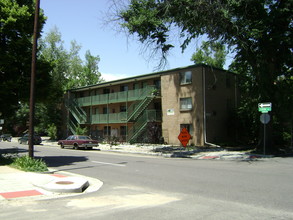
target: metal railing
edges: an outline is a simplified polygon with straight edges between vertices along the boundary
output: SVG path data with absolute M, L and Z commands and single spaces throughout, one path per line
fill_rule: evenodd
M 154 95 L 152 92 L 155 88 L 155 86 L 148 86 L 144 92 L 140 95 L 136 101 L 131 104 L 127 110 L 127 117 L 128 121 L 132 120 L 133 119 L 135 120 L 143 110 L 144 110 L 154 97 Z
M 95 124 L 104 123 L 123 123 L 125 122 L 127 118 L 126 116 L 126 112 L 120 112 L 120 113 L 102 114 L 96 114 L 92 115 L 92 118 L 91 123 Z
M 137 138 L 144 130 L 149 122 L 161 122 L 162 120 L 161 111 L 151 110 L 146 110 L 138 119 L 131 129 L 128 132 L 128 141 L 131 141 Z
M 70 120 L 68 124 L 68 126 L 70 130 L 72 133 L 72 134 L 76 134 L 76 127 L 77 127 L 74 123 L 74 122 Z
M 100 105 L 110 103 L 116 103 L 130 101 L 134 101 L 142 99 L 146 96 L 142 94 L 145 94 L 154 90 L 155 86 L 147 86 L 147 87 L 139 89 L 131 90 L 120 92 L 104 94 L 90 96 L 78 98 L 77 97 L 76 101 L 79 106 L 83 106 Z

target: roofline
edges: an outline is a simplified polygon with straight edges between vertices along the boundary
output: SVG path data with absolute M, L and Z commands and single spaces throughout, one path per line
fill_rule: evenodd
M 230 71 L 204 64 L 192 64 L 194 65 L 185 66 L 162 71 L 152 73 L 139 75 L 125 78 L 121 79 L 104 82 L 92 85 L 85 86 L 77 88 L 66 90 L 69 91 L 81 91 L 98 88 L 101 87 L 111 86 L 119 84 L 121 84 L 121 82 L 126 82 L 124 83 L 131 82 L 137 79 L 147 79 L 152 78 L 157 75 L 158 76 L 164 75 L 170 73 L 168 72 L 181 71 L 185 69 L 199 67 L 209 67 L 230 73 L 234 74 L 236 73 L 230 72 Z

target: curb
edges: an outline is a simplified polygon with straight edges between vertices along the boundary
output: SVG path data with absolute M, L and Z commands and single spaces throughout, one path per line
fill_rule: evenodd
M 35 173 L 31 172 L 27 174 L 30 175 L 31 184 L 36 187 L 43 191 L 43 194 L 47 196 L 45 197 L 36 198 L 36 200 L 45 199 L 49 199 L 59 197 L 75 196 L 87 193 L 91 193 L 99 190 L 103 186 L 103 182 L 98 179 L 93 178 L 63 171 L 51 170 L 47 173 Z

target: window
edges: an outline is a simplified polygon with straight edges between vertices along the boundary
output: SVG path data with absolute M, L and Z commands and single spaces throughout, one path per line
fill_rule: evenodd
M 141 84 L 141 88 L 146 88 L 147 86 L 147 82 L 142 82 Z
M 111 126 L 104 126 L 104 131 L 103 132 L 106 137 L 107 135 L 110 136 L 111 134 Z
M 103 114 L 108 114 L 108 109 L 109 108 L 105 107 L 103 109 Z
M 139 89 L 139 84 L 138 83 L 134 83 L 133 86 L 133 90 Z
M 180 131 L 184 128 L 186 128 L 190 135 L 192 135 L 193 131 L 193 127 L 192 124 L 180 124 Z
M 126 91 L 128 91 L 128 85 L 122 85 L 120 88 L 120 90 L 121 92 Z
M 110 93 L 110 89 L 109 88 L 105 88 L 104 90 L 103 88 L 103 94 L 109 94 Z
M 161 89 L 161 80 L 154 80 L 154 84 L 156 89 Z
M 120 108 L 120 112 L 126 112 L 126 106 L 123 105 L 123 107 L 121 104 Z
M 125 136 L 126 134 L 126 130 L 127 132 L 126 127 L 127 126 L 120 126 L 120 134 L 121 136 Z
M 187 110 L 191 110 L 192 108 L 192 100 L 189 96 L 189 98 L 180 98 L 180 110 L 184 111 Z
M 191 71 L 188 71 L 184 72 L 180 72 L 180 83 L 181 85 L 188 84 L 192 83 L 192 73 Z

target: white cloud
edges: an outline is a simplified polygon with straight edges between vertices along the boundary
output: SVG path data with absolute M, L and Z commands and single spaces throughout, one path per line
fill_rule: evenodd
M 105 73 L 101 73 L 102 78 L 106 81 L 110 81 L 117 80 L 129 77 L 129 76 L 122 74 L 117 74 Z

